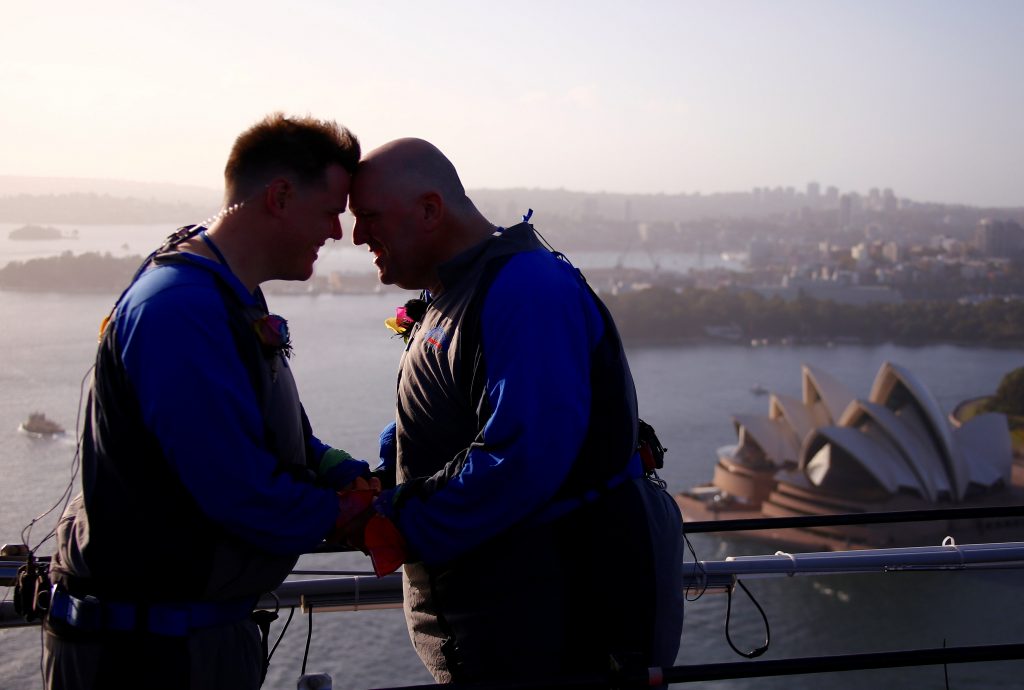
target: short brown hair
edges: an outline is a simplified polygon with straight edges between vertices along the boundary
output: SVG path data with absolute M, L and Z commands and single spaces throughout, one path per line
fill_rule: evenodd
M 310 117 L 286 117 L 283 113 L 277 112 L 269 115 L 238 136 L 233 146 L 224 171 L 228 199 L 248 196 L 276 175 L 293 175 L 302 185 L 320 181 L 329 165 L 338 164 L 351 174 L 355 172 L 361 153 L 358 139 L 346 128 L 333 121 L 320 120 Z

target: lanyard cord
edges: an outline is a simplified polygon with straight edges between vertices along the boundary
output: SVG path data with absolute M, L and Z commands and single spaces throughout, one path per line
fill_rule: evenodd
M 206 245 L 217 258 L 221 264 L 230 270 L 230 267 L 226 259 L 221 251 L 209 235 L 206 229 L 199 231 L 199 235 Z

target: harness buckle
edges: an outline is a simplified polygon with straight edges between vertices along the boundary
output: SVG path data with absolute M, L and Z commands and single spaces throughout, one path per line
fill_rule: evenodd
M 640 454 L 645 472 L 649 474 L 664 467 L 664 456 L 668 449 L 663 446 L 658 438 L 654 428 L 643 420 L 638 419 L 638 444 L 637 449 Z

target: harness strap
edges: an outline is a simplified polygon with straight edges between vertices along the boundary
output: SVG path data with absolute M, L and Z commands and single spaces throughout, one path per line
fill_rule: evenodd
M 261 670 L 261 683 L 265 681 L 267 673 L 269 669 L 270 657 L 269 643 L 270 627 L 271 623 L 279 617 L 277 611 L 257 610 L 252 612 L 251 619 L 257 626 L 260 632 L 262 661 Z
M 196 630 L 238 622 L 249 618 L 258 600 L 249 597 L 219 602 L 143 603 L 102 601 L 94 596 L 77 597 L 70 594 L 60 585 L 54 585 L 49 615 L 51 619 L 83 632 L 144 632 L 171 637 L 184 637 Z

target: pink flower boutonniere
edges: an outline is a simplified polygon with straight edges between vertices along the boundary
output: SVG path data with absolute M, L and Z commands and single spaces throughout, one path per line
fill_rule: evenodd
M 289 358 L 292 353 L 292 346 L 287 321 L 283 318 L 274 314 L 268 314 L 252 322 L 254 329 L 267 355 L 281 354 Z
M 414 325 L 422 320 L 426 310 L 426 302 L 420 299 L 412 299 L 402 306 L 397 308 L 395 316 L 385 320 L 385 326 L 395 334 L 401 336 L 404 342 L 408 343 Z

